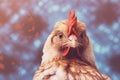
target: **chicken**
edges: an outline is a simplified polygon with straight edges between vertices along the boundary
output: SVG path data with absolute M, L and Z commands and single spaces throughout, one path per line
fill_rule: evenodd
M 79 21 L 75 15 L 75 11 L 70 11 L 70 13 L 67 20 L 63 20 L 59 22 L 57 22 L 53 30 L 49 36 L 48 37 L 44 45 L 43 50 L 43 54 L 41 64 L 39 68 L 35 73 L 33 80 L 109 80 L 111 79 L 107 76 L 101 73 L 97 68 L 95 64 L 95 59 L 93 51 L 91 42 L 89 37 L 87 36 L 85 24 L 83 22 Z

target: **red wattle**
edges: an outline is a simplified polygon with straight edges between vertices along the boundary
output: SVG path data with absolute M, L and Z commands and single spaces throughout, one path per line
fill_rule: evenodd
M 62 56 L 66 56 L 69 52 L 70 48 L 67 48 L 62 52 Z

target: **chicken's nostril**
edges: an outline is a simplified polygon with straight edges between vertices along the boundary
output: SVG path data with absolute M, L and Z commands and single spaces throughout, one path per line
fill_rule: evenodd
M 69 40 L 72 41 L 77 41 L 77 39 L 76 35 L 73 34 L 69 36 Z

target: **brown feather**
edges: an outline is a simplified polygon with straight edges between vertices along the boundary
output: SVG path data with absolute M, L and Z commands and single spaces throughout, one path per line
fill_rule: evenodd
M 54 59 L 54 60 L 48 63 L 49 64 L 41 65 L 40 67 L 36 72 L 34 76 L 33 80 L 55 80 L 53 79 L 58 80 L 110 80 L 110 78 L 102 74 L 96 69 L 91 66 L 90 66 L 84 62 L 76 59 L 61 59 L 63 60 L 58 59 Z M 65 76 L 61 77 L 63 78 L 59 77 L 62 73 L 56 74 L 60 71 L 59 70 L 63 72 L 64 73 L 63 76 L 65 73 Z

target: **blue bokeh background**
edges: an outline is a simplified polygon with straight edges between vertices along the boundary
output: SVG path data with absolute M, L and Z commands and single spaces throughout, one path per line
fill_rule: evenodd
M 55 23 L 60 20 L 66 19 L 68 15 L 69 11 L 74 9 L 79 20 L 80 20 L 86 23 L 88 35 L 90 36 L 93 44 L 95 56 L 96 56 L 96 63 L 101 72 L 111 77 L 112 80 L 120 80 L 120 28 L 120 4 L 119 6 L 120 0 L 67 0 L 0 0 L 0 80 L 32 80 L 32 78 L 36 69 L 37 69 L 40 64 L 42 52 L 42 48 L 45 41 L 47 37 L 50 33 L 52 30 Z

